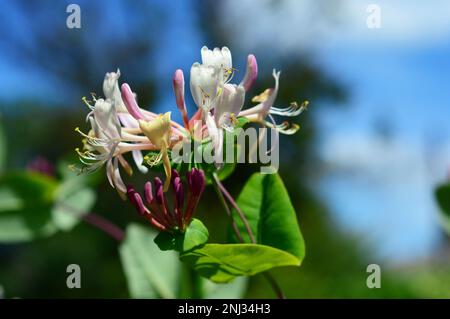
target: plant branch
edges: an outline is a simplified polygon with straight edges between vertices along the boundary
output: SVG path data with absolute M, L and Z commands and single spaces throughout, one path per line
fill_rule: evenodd
M 233 218 L 230 210 L 222 193 L 217 184 L 218 183 L 213 183 L 214 189 L 215 189 L 220 200 L 229 218 L 234 232 L 236 236 L 241 243 L 244 243 L 244 240 Z
M 125 234 L 123 230 L 113 223 L 105 218 L 99 215 L 92 212 L 86 213 L 81 211 L 74 207 L 63 202 L 56 203 L 66 210 L 71 212 L 87 223 L 95 227 L 111 237 L 119 242 L 123 241 Z
M 220 181 L 217 175 L 214 172 L 213 176 L 216 183 L 222 193 L 223 193 L 230 203 L 235 209 L 243 223 L 249 236 L 250 240 L 252 243 L 256 243 L 255 237 L 254 236 L 247 219 L 246 218 L 233 198 L 229 193 L 224 186 Z
M 278 299 L 286 299 L 286 298 L 281 288 L 271 274 L 267 272 L 264 272 L 263 274 L 266 279 L 269 283 L 276 294 Z

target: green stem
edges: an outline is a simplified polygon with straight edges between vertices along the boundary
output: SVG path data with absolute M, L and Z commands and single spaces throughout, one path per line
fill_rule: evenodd
M 246 229 L 246 231 L 252 243 L 256 243 L 256 241 L 248 221 L 245 216 L 242 212 L 232 196 L 229 193 L 221 182 L 216 173 L 213 173 L 214 180 L 217 186 L 225 197 L 227 198 L 230 203 L 235 209 L 237 213 L 242 221 Z
M 262 274 L 264 275 L 264 276 L 269 283 L 276 294 L 278 299 L 286 299 L 286 298 L 281 288 L 271 274 L 267 272 L 266 272 Z
M 233 231 L 240 242 L 244 243 L 244 240 L 233 218 L 230 210 L 222 193 L 216 183 L 213 183 L 214 188 L 224 208 L 226 213 L 228 216 L 232 226 Z

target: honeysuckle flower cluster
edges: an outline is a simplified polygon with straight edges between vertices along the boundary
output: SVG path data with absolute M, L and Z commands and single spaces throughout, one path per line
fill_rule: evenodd
M 185 96 L 185 83 L 183 71 L 179 69 L 174 72 L 173 85 L 176 106 L 182 115 L 183 124 L 171 120 L 171 113 L 157 114 L 142 108 L 138 105 L 137 97 L 128 84 L 124 83 L 119 87 L 120 71 L 106 73 L 103 83 L 103 99 L 92 94 L 92 102 L 83 97 L 84 103 L 89 107 L 90 111 L 86 118 L 91 127 L 87 134 L 76 128 L 83 138 L 83 150 L 76 149 L 82 165 L 77 169 L 81 174 L 95 171 L 105 164 L 107 177 L 112 187 L 116 189 L 123 199 L 129 198 L 139 211 L 144 212 L 154 226 L 161 230 L 173 228 L 175 220 L 162 220 L 155 209 L 152 201 L 146 201 L 151 206 L 150 210 L 146 209 L 136 192 L 127 188 L 120 171 L 125 171 L 130 177 L 133 173 L 133 169 L 126 158 L 126 153 L 131 153 L 136 168 L 143 174 L 147 174 L 152 167 L 162 163 L 165 174 L 165 182 L 158 179 L 154 181 L 158 194 L 155 198 L 164 199 L 160 192 L 167 192 L 172 181 L 180 186 L 178 174 L 174 177 L 169 154 L 171 149 L 178 143 L 194 140 L 211 141 L 214 151 L 214 158 L 219 169 L 223 151 L 224 131 L 233 131 L 239 117 L 246 117 L 249 121 L 274 129 L 279 133 L 294 134 L 299 127 L 285 122 L 277 125 L 272 115 L 292 117 L 298 115 L 306 109 L 307 103 L 300 105 L 294 102 L 288 108 L 276 108 L 274 103 L 278 93 L 280 72 L 273 71 L 275 85 L 252 99 L 257 105 L 242 111 L 245 98 L 257 79 L 258 69 L 256 58 L 253 54 L 248 55 L 245 75 L 239 84 L 231 83 L 235 73 L 232 63 L 232 56 L 228 47 L 209 49 L 205 46 L 201 50 L 201 63 L 195 62 L 190 69 L 190 90 L 194 101 L 198 109 L 192 117 L 188 118 Z M 182 218 L 182 224 L 176 224 L 182 228 L 186 220 Z

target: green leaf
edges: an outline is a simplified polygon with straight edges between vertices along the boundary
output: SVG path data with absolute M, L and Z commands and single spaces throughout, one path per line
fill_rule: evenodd
M 243 213 L 248 221 L 257 243 L 277 248 L 286 251 L 302 260 L 305 254 L 305 248 L 304 241 L 297 220 L 296 213 L 291 203 L 289 196 L 281 179 L 278 174 L 263 174 L 255 173 L 250 178 L 244 187 L 238 198 L 237 203 Z M 243 223 L 240 219 L 235 211 L 233 211 L 234 218 L 244 239 L 249 243 L 250 240 Z M 235 237 L 233 241 L 238 241 Z
M 126 238 L 119 248 L 121 260 L 127 280 L 131 298 L 175 298 L 177 294 L 179 270 L 179 264 L 176 252 L 172 251 L 162 252 L 153 242 L 156 232 L 149 228 L 134 224 L 127 226 L 126 234 Z
M 202 289 L 205 299 L 242 299 L 244 296 L 248 286 L 249 277 L 238 277 L 228 283 L 224 283 L 218 284 L 206 279 L 202 279 Z
M 300 260 L 296 257 L 284 251 L 269 246 L 253 244 L 207 244 L 202 247 L 181 254 L 180 259 L 188 264 L 192 267 L 201 275 L 217 283 L 223 283 L 228 282 L 238 276 L 251 276 L 275 267 L 286 266 L 296 266 L 300 265 Z
M 188 251 L 198 246 L 205 244 L 209 238 L 209 234 L 208 230 L 200 220 L 196 219 L 192 219 L 191 223 L 187 228 L 184 235 L 183 246 L 183 251 Z
M 19 242 L 33 240 L 37 238 L 53 235 L 60 230 L 68 231 L 80 221 L 80 216 L 90 210 L 94 204 L 96 198 L 95 194 L 90 188 L 86 188 L 75 179 L 70 179 L 60 183 L 52 177 L 40 173 L 23 171 L 7 174 L 0 179 L 0 242 Z
M 70 178 L 61 183 L 56 192 L 56 201 L 52 210 L 52 217 L 55 224 L 60 230 L 67 231 L 71 229 L 79 222 L 81 217 L 89 212 L 95 204 L 96 198 L 96 194 L 92 189 L 81 186 L 79 181 L 75 178 Z
M 436 198 L 441 209 L 441 216 L 440 214 L 441 223 L 445 230 L 450 234 L 450 183 L 446 184 L 444 184 L 440 186 L 436 189 L 435 194 Z
M 25 172 L 9 173 L 0 179 L 0 242 L 18 242 L 31 240 L 40 237 L 48 236 L 54 234 L 57 230 L 51 218 L 51 211 L 54 195 L 58 185 L 57 180 L 39 173 Z
M 0 173 L 4 171 L 6 162 L 7 146 L 6 139 L 4 133 L 3 128 L 1 124 L 1 116 L 0 118 Z
M 154 239 L 154 243 L 158 246 L 160 250 L 164 251 L 173 250 L 177 251 L 181 251 L 182 247 L 182 239 L 183 235 L 180 233 L 160 232 Z
M 155 238 L 155 242 L 161 250 L 165 251 L 167 250 L 186 251 L 190 250 L 207 242 L 209 234 L 207 229 L 201 221 L 197 219 L 193 219 L 190 224 L 187 228 L 184 233 L 177 232 L 173 233 L 165 232 L 160 232 Z

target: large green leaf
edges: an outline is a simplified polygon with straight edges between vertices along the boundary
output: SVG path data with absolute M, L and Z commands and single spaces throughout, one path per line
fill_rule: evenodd
M 290 253 L 302 260 L 305 254 L 305 248 L 304 241 L 297 220 L 296 214 L 282 180 L 278 174 L 264 174 L 254 173 L 245 185 L 238 198 L 237 203 L 248 221 L 257 243 L 277 248 Z M 235 211 L 233 211 L 234 218 L 244 239 L 249 243 L 250 240 L 243 223 L 240 219 Z M 233 235 L 235 242 L 237 240 Z
M 247 277 L 238 277 L 228 283 L 215 283 L 209 280 L 205 279 L 201 281 L 203 285 L 202 290 L 204 299 L 239 299 L 243 298 L 247 289 L 249 278 Z
M 42 237 L 49 236 L 60 230 L 69 230 L 80 220 L 80 216 L 88 212 L 95 202 L 95 193 L 89 188 L 85 187 L 73 178 L 60 183 L 52 177 L 40 173 L 23 171 L 7 174 L 0 179 L 0 242 L 16 242 L 27 241 Z
M 127 227 L 125 241 L 120 245 L 119 249 L 121 260 L 127 280 L 131 298 L 176 298 L 178 289 L 179 264 L 176 251 L 161 251 L 153 241 L 157 233 L 148 227 L 144 227 L 139 225 L 132 224 Z
M 57 181 L 52 178 L 38 173 L 22 172 L 6 174 L 0 180 L 0 242 L 15 242 L 31 240 L 38 237 L 47 236 L 53 234 L 57 230 L 51 218 L 51 212 L 55 191 L 58 185 Z
M 439 205 L 441 209 L 441 221 L 443 226 L 446 231 L 450 234 L 450 183 L 446 184 L 444 184 L 438 187 L 436 190 L 435 194 Z
M 55 203 L 52 210 L 52 217 L 55 224 L 60 230 L 67 231 L 71 229 L 81 220 L 80 218 L 91 210 L 95 203 L 96 199 L 96 193 L 90 188 L 82 186 L 76 178 L 70 178 L 61 183 L 56 192 L 55 197 Z
M 202 247 L 181 254 L 180 259 L 188 264 L 192 267 L 201 275 L 217 283 L 223 283 L 228 282 L 239 276 L 251 276 L 275 267 L 286 266 L 296 266 L 300 265 L 300 260 L 296 257 L 284 251 L 269 246 L 253 244 L 207 244 Z

